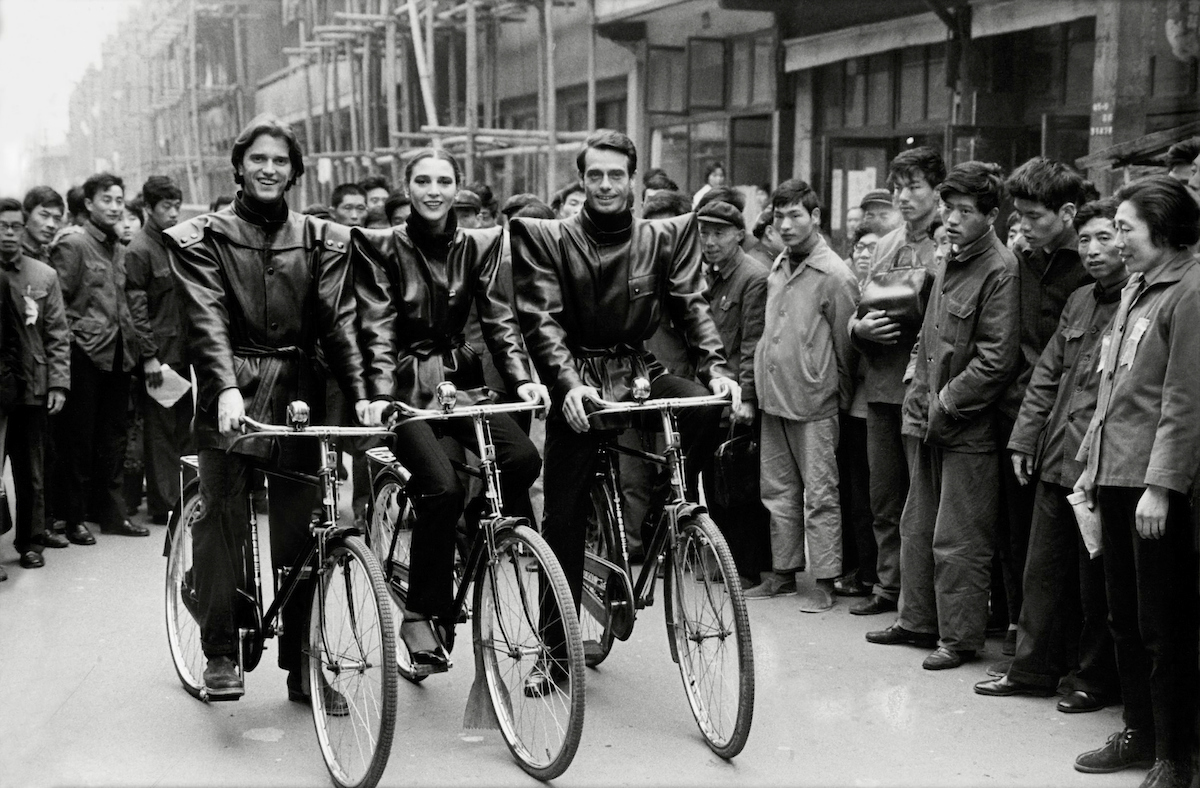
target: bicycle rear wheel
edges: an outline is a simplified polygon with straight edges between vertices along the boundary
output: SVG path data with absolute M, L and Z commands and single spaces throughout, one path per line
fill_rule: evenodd
M 334 783 L 343 788 L 372 788 L 378 783 L 390 755 L 397 713 L 396 648 L 391 606 L 378 562 L 360 537 L 350 536 L 329 541 L 313 597 L 309 633 L 309 674 L 314 722 L 320 748 Z M 338 695 L 346 702 L 341 706 Z
M 174 667 L 185 690 L 194 697 L 203 698 L 203 676 L 206 660 L 202 650 L 199 624 L 196 618 L 197 605 L 195 592 L 192 582 L 192 526 L 202 512 L 202 504 L 198 484 L 193 483 L 184 489 L 179 505 L 173 513 L 168 532 L 165 602 L 165 615 L 168 643 Z
M 395 638 L 399 638 L 399 625 L 403 618 L 407 593 L 412 533 L 416 516 L 411 500 L 400 477 L 390 470 L 384 470 L 375 478 L 367 539 L 385 574 L 386 586 L 396 609 L 393 618 L 395 626 Z M 414 683 L 420 683 L 426 676 L 418 672 L 411 663 L 406 648 L 397 648 L 397 667 L 401 676 Z
M 604 661 L 610 652 L 614 639 L 611 623 L 611 613 L 608 603 L 608 575 L 590 571 L 585 558 L 582 592 L 579 609 L 579 618 L 586 665 L 594 668 Z M 619 546 L 613 543 L 612 535 L 616 533 L 617 521 L 614 509 L 614 499 L 607 494 L 607 486 L 599 482 L 592 487 L 592 519 L 586 525 L 585 553 L 619 564 L 618 554 Z
M 712 520 L 703 513 L 681 519 L 664 591 L 669 635 L 673 638 L 684 688 L 697 723 L 710 748 L 722 758 L 733 758 L 744 748 L 751 726 L 755 693 L 753 656 L 749 622 L 739 578 L 729 548 Z
M 526 525 L 499 531 L 494 560 L 481 566 L 474 589 L 474 640 L 481 653 L 486 682 L 505 742 L 523 769 L 537 779 L 550 780 L 562 774 L 571 763 L 580 741 L 584 716 L 584 657 L 572 596 L 559 563 L 543 538 Z M 561 642 L 555 647 L 548 641 L 545 621 L 562 621 L 562 632 L 550 639 Z

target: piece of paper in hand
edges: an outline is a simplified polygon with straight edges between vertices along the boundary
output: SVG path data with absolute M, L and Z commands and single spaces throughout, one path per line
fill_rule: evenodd
M 165 363 L 161 366 L 162 378 L 162 385 L 156 388 L 152 388 L 147 383 L 147 391 L 153 399 L 165 408 L 173 407 L 180 398 L 187 394 L 191 387 L 190 381 L 180 375 Z
M 35 325 L 39 314 L 38 303 L 28 295 L 24 295 L 25 319 L 25 326 L 31 326 Z

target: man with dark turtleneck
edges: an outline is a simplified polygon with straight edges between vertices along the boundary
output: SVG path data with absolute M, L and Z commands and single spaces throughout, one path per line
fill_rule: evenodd
M 635 219 L 631 212 L 633 179 L 638 155 L 629 137 L 618 132 L 600 129 L 589 137 L 576 160 L 586 199 L 580 214 L 565 220 L 514 219 L 510 222 L 516 305 L 527 348 L 543 382 L 550 387 L 554 404 L 547 426 L 545 454 L 545 495 L 544 536 L 560 560 L 578 606 L 582 583 L 585 531 L 599 438 L 589 430 L 588 404 L 598 398 L 617 400 L 627 398 L 634 378 L 644 376 L 651 380 L 651 397 L 700 396 L 708 393 L 704 385 L 668 374 L 644 345 L 667 315 L 681 328 L 696 357 L 696 375 L 713 393 L 732 397 L 734 410 L 740 406 L 740 389 L 723 356 L 721 340 L 704 297 L 699 237 L 694 214 L 654 221 Z M 720 415 L 719 408 L 681 411 L 678 421 L 689 468 L 699 468 L 699 452 L 710 449 Z
M 197 382 L 196 438 L 203 512 L 192 527 L 194 578 L 202 645 L 208 663 L 203 677 L 210 700 L 235 700 L 243 694 L 243 679 L 234 662 L 237 646 L 234 600 L 237 574 L 227 547 L 248 521 L 246 489 L 254 462 L 247 456 L 272 457 L 279 467 L 314 474 L 317 460 L 313 445 L 296 440 L 280 442 L 272 456 L 271 442 L 259 441 L 231 453 L 226 450 L 245 417 L 277 424 L 284 423 L 288 402 L 300 398 L 314 405 L 313 421 L 320 424 L 324 385 L 312 361 L 319 339 L 328 365 L 353 400 L 359 421 L 378 425 L 383 403 L 367 399 L 391 386 L 376 374 L 365 379 L 355 332 L 355 302 L 348 270 L 349 229 L 289 210 L 284 194 L 304 172 L 303 155 L 291 129 L 270 115 L 254 119 L 234 142 L 231 158 L 236 182 L 243 188 L 230 206 L 177 225 L 164 232 L 187 329 L 187 345 Z M 294 565 L 307 538 L 307 526 L 320 492 L 318 488 L 279 477 L 271 479 L 269 505 L 272 564 L 277 567 Z M 305 704 L 311 700 L 300 644 L 307 629 L 307 605 L 294 603 L 283 608 L 279 650 L 279 666 L 288 671 L 288 698 Z M 345 700 L 327 685 L 321 688 L 328 708 L 345 710 Z M 293 599 L 306 600 L 310 591 L 301 588 Z

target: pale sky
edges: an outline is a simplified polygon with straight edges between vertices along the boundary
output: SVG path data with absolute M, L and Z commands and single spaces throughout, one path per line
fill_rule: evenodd
M 65 140 L 68 102 L 74 86 L 90 64 L 99 63 L 101 44 L 127 17 L 140 0 L 0 0 L 0 195 L 20 196 L 32 184 L 26 183 L 22 161 L 30 145 L 43 141 L 54 145 Z

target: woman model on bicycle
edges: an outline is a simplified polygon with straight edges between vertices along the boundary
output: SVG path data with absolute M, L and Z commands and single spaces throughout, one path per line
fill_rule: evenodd
M 462 404 L 487 401 L 480 356 L 463 336 L 474 304 L 496 366 L 510 390 L 525 401 L 549 403 L 546 387 L 533 382 L 518 326 L 500 277 L 501 229 L 469 230 L 457 227 L 452 206 L 462 175 L 456 159 L 443 150 L 425 149 L 410 160 L 404 174 L 413 209 L 406 223 L 385 231 L 353 230 L 352 249 L 359 301 L 360 342 L 366 367 L 394 374 L 395 398 L 415 407 L 429 407 L 442 380 L 454 383 Z M 456 522 L 465 509 L 465 491 L 449 459 L 463 457 L 463 446 L 474 446 L 474 431 L 470 421 L 450 421 L 434 426 L 425 421 L 399 425 L 391 450 L 410 474 L 416 519 L 413 529 L 408 598 L 400 635 L 414 663 L 437 673 L 448 668 L 444 638 L 434 627 L 453 604 L 453 576 Z M 541 471 L 541 458 L 532 443 L 508 414 L 491 418 L 506 513 L 533 519 L 527 492 Z

